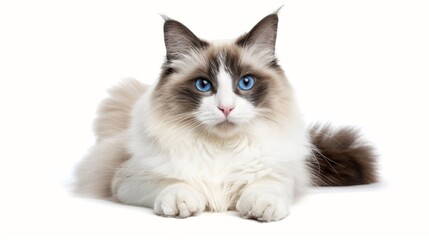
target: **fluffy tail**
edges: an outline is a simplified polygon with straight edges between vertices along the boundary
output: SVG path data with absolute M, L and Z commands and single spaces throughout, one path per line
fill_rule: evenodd
M 311 160 L 310 166 L 314 174 L 313 183 L 318 186 L 345 186 L 367 184 L 373 183 L 377 181 L 376 168 L 376 158 L 373 147 L 367 143 L 361 140 L 359 132 L 355 129 L 350 127 L 334 129 L 329 125 L 325 125 L 315 124 L 310 129 L 310 134 L 312 139 L 313 149 L 313 157 Z
M 129 125 L 132 109 L 135 103 L 146 90 L 147 86 L 134 79 L 127 79 L 109 90 L 109 97 L 102 101 L 98 110 L 98 115 L 94 122 L 94 130 L 97 137 L 98 141 L 111 137 L 123 132 Z
M 97 143 L 90 151 L 82 162 L 77 166 L 76 173 L 75 192 L 89 196 L 110 199 L 112 195 L 111 186 L 113 177 L 116 171 L 122 163 L 129 159 L 130 156 L 126 148 L 127 137 L 124 131 L 128 128 L 130 121 L 132 108 L 136 102 L 146 90 L 147 86 L 142 84 L 136 80 L 130 79 L 122 82 L 118 85 L 109 90 L 109 97 L 102 101 L 98 110 L 98 115 L 94 123 L 94 127 L 97 138 Z

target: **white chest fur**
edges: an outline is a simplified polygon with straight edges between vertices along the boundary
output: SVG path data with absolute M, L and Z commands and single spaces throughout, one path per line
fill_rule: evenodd
M 305 187 L 308 182 L 308 176 L 305 166 L 305 161 L 309 152 L 306 131 L 300 124 L 289 128 L 288 131 L 277 131 L 261 126 L 253 129 L 251 134 L 244 135 L 231 141 L 212 141 L 204 140 L 186 132 L 178 132 L 174 129 L 152 123 L 149 129 L 147 123 L 151 121 L 146 112 L 139 112 L 147 106 L 135 107 L 135 117 L 132 122 L 129 148 L 133 156 L 122 168 L 118 177 L 122 183 L 117 189 L 117 195 L 120 200 L 127 203 L 152 207 L 157 194 L 168 184 L 179 182 L 187 183 L 204 195 L 209 210 L 216 211 L 223 211 L 233 208 L 244 187 L 260 179 L 265 178 L 277 179 L 282 182 L 282 178 L 292 179 L 296 188 Z M 156 137 L 150 137 L 150 129 L 157 133 Z
M 215 145 L 197 139 L 185 138 L 167 150 L 143 137 L 141 143 L 140 152 L 134 152 L 134 157 L 127 163 L 126 167 L 130 180 L 141 183 L 132 185 L 144 188 L 152 182 L 168 181 L 173 182 L 184 182 L 194 187 L 206 197 L 208 209 L 214 211 L 225 211 L 233 207 L 243 188 L 247 185 L 257 180 L 265 177 L 280 178 L 284 175 L 290 176 L 295 174 L 297 168 L 299 169 L 306 156 L 306 149 L 296 141 L 291 141 L 292 139 L 265 138 L 265 141 L 252 141 L 247 138 L 243 138 L 226 144 Z

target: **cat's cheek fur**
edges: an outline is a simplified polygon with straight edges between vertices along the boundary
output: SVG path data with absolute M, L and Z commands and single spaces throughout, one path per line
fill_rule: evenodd
M 211 95 L 213 96 L 203 97 L 200 105 L 197 111 L 194 113 L 196 118 L 202 123 L 210 126 L 214 126 L 224 121 L 225 121 L 225 117 L 221 111 L 217 107 L 215 95 Z M 250 102 L 243 98 L 239 97 L 235 97 L 234 104 L 234 108 L 228 116 L 228 121 L 238 124 L 244 124 L 250 121 L 257 116 L 256 109 Z
M 233 110 L 229 116 L 229 120 L 234 123 L 240 124 L 244 124 L 249 122 L 257 116 L 257 111 L 253 105 L 252 103 L 251 103 L 247 100 L 243 98 L 238 96 L 236 100 L 235 109 Z
M 203 97 L 201 101 L 201 103 L 197 111 L 194 113 L 199 122 L 211 126 L 213 126 L 220 123 L 224 121 L 225 117 L 221 111 L 216 107 L 215 95 L 210 95 L 212 96 Z

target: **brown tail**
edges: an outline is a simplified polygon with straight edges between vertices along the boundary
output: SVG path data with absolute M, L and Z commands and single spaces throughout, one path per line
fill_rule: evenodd
M 359 132 L 356 129 L 349 127 L 334 129 L 329 125 L 314 124 L 310 129 L 310 134 L 312 138 L 313 148 L 313 157 L 311 160 L 310 166 L 314 174 L 313 183 L 318 186 L 345 186 L 367 184 L 373 183 L 377 181 L 376 168 L 376 158 L 373 147 L 367 143 L 361 140 Z
M 146 90 L 147 86 L 134 79 L 128 79 L 115 86 L 109 90 L 109 97 L 102 101 L 98 110 L 98 115 L 94 122 L 94 129 L 98 140 L 105 139 L 123 132 L 129 125 L 132 109 L 135 103 Z

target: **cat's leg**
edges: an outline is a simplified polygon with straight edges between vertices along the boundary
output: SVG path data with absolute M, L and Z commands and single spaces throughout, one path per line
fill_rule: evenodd
M 203 195 L 189 184 L 177 181 L 169 180 L 161 180 L 151 179 L 134 176 L 129 176 L 125 178 L 117 177 L 113 183 L 113 188 L 115 192 L 115 197 L 120 201 L 127 204 L 153 208 L 156 214 L 164 216 L 172 216 L 184 218 L 201 213 L 205 208 L 206 204 L 206 200 Z
M 293 180 L 284 180 L 280 181 L 271 179 L 262 179 L 246 186 L 236 204 L 236 208 L 243 217 L 256 219 L 260 221 L 276 221 L 285 218 L 289 213 L 289 206 L 292 204 L 294 191 Z

